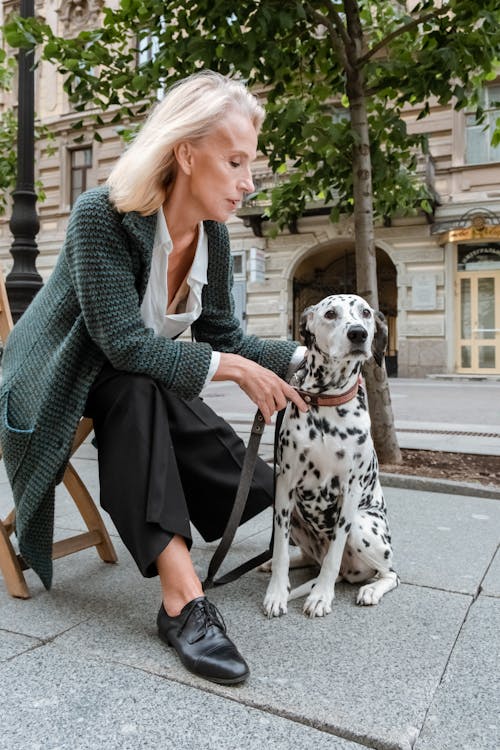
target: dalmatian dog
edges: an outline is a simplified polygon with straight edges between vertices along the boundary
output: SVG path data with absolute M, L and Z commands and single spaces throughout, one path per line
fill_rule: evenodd
M 398 576 L 392 568 L 392 550 L 385 503 L 378 475 L 378 463 L 372 440 L 366 394 L 360 376 L 362 363 L 372 357 L 381 367 L 387 339 L 387 328 L 383 315 L 374 311 L 359 295 L 341 294 L 327 297 L 304 311 L 301 321 L 301 334 L 307 347 L 305 359 L 296 376 L 296 387 L 309 405 L 308 413 L 300 412 L 292 402 L 288 404 L 279 433 L 277 457 L 279 472 L 276 485 L 273 556 L 270 567 L 272 571 L 263 606 L 268 618 L 286 614 L 288 600 L 307 595 L 303 609 L 309 617 L 323 616 L 331 612 L 336 580 L 345 580 L 352 583 L 363 583 L 356 597 L 359 605 L 375 605 L 389 591 L 398 585 Z M 319 576 L 289 593 L 290 539 L 302 551 L 302 558 L 320 566 Z

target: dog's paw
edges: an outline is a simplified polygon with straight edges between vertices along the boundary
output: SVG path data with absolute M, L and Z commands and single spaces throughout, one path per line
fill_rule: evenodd
M 287 585 L 285 587 L 277 585 L 271 580 L 266 593 L 263 604 L 264 612 L 269 618 L 274 617 L 278 617 L 287 613 L 288 589 Z
M 313 590 L 306 599 L 303 609 L 304 614 L 311 618 L 316 617 L 323 617 L 331 612 L 334 595 L 330 593 L 322 593 L 319 591 Z
M 356 601 L 358 605 L 366 606 L 370 606 L 378 604 L 383 594 L 379 589 L 377 582 L 373 582 L 363 586 L 359 589 Z

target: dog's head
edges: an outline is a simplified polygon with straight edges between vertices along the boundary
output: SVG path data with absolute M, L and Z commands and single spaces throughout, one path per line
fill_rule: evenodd
M 378 365 L 382 364 L 383 357 L 387 342 L 387 327 L 383 314 L 372 309 L 365 300 L 357 295 L 341 294 L 327 297 L 315 305 L 308 307 L 303 313 L 301 318 L 300 333 L 308 349 L 316 348 L 333 359 L 340 360 L 348 358 L 364 361 L 373 356 Z

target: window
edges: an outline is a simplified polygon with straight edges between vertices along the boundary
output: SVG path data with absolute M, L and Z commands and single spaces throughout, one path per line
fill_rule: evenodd
M 89 146 L 77 149 L 70 150 L 70 205 L 72 206 L 80 194 L 86 190 L 88 186 L 87 181 L 87 172 L 92 166 L 92 147 Z
M 158 54 L 159 50 L 159 42 L 158 37 L 149 35 L 138 40 L 137 67 L 142 67 L 154 61 Z
M 485 114 L 484 121 L 478 123 L 474 113 L 466 114 L 466 149 L 465 160 L 467 164 L 480 164 L 500 161 L 500 145 L 492 146 L 491 141 L 497 120 L 500 116 L 500 84 L 484 88 L 481 104 Z
M 245 255 L 244 251 L 232 253 L 233 265 L 233 274 L 235 278 L 245 278 Z
M 136 65 L 139 72 L 143 69 L 147 69 L 155 63 L 160 51 L 160 40 L 158 35 L 153 33 L 143 36 L 138 34 L 137 41 L 137 46 Z M 159 82 L 159 86 L 157 90 L 157 97 L 160 101 L 163 97 L 165 88 L 164 82 L 164 78 L 160 77 Z M 165 20 L 163 16 L 159 16 L 156 20 L 161 32 L 165 27 Z

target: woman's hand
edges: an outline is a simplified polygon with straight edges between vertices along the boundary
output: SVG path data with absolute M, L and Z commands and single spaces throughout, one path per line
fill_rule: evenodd
M 304 412 L 309 409 L 296 390 L 272 371 L 258 364 L 239 355 L 233 354 L 221 353 L 219 366 L 213 378 L 214 381 L 230 380 L 236 382 L 256 405 L 262 413 L 266 424 L 270 424 L 271 418 L 274 413 L 284 408 L 289 400 L 296 404 L 299 409 Z

